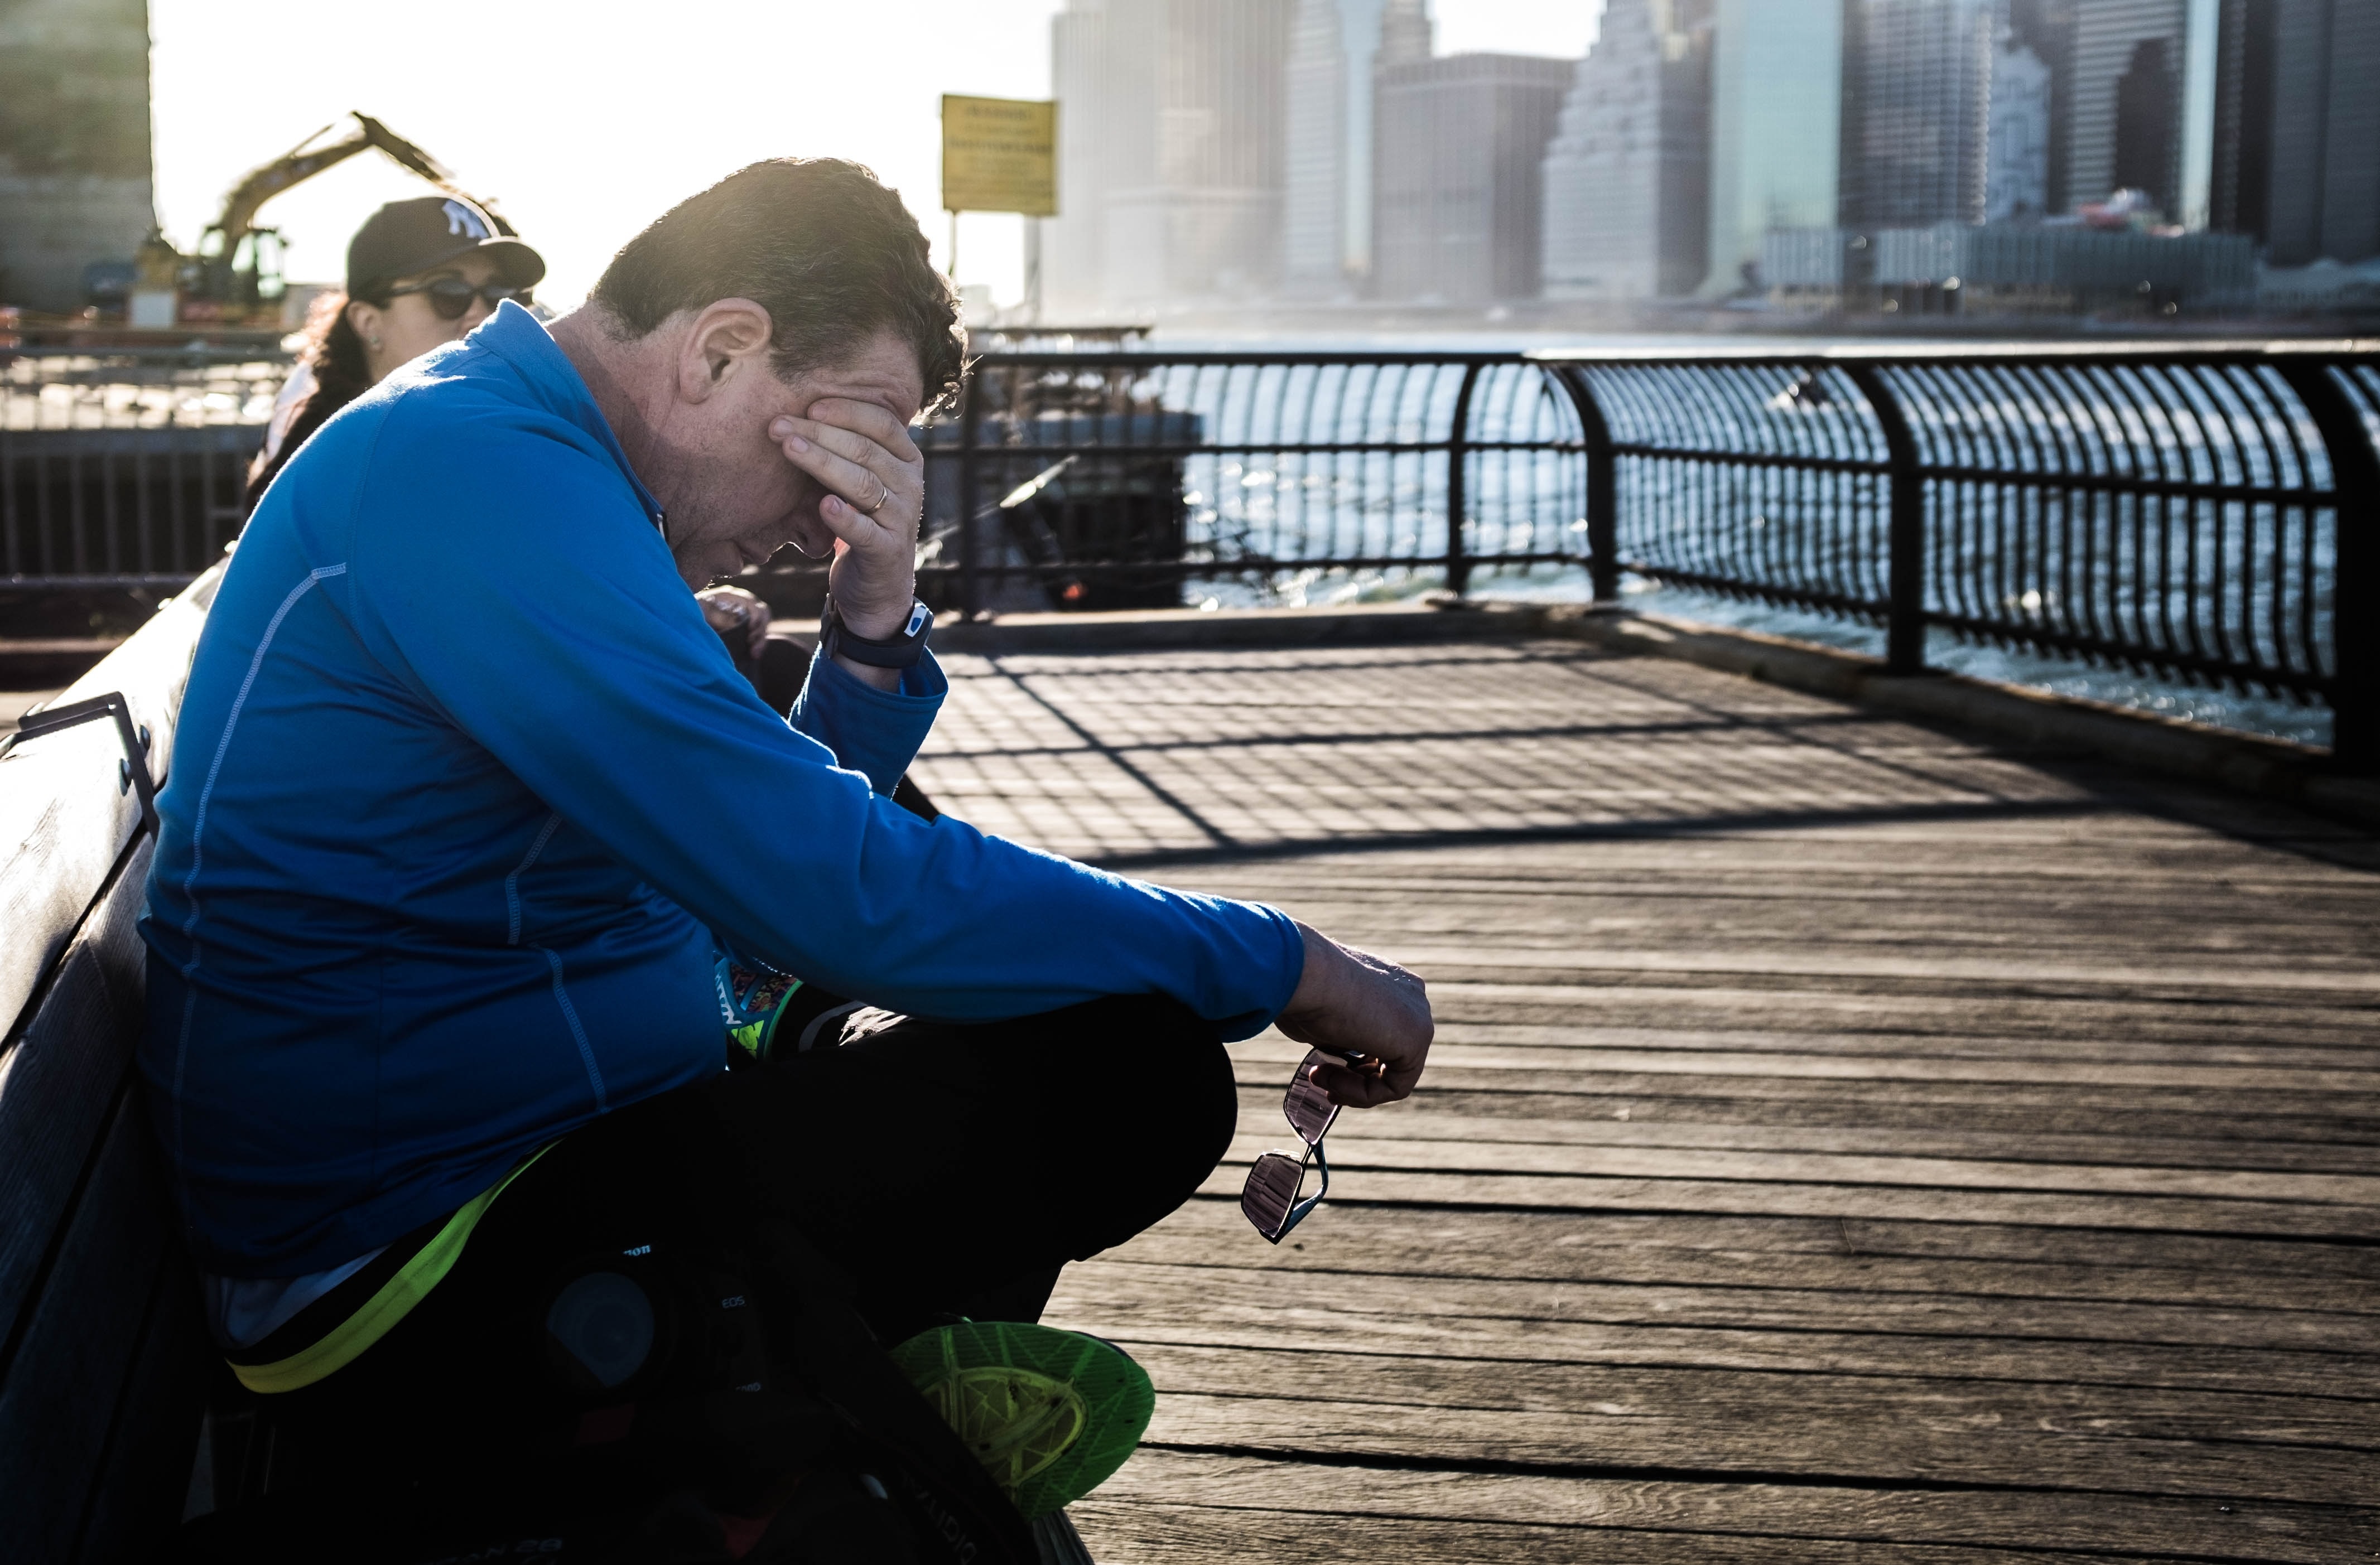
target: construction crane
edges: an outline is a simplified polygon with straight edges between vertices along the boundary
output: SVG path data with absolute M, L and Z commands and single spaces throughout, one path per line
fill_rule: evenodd
M 373 117 L 356 112 L 350 115 L 356 128 L 338 139 L 325 141 L 340 122 L 323 127 L 285 153 L 247 174 L 228 192 L 218 218 L 203 232 L 195 254 L 181 256 L 159 237 L 152 237 L 139 263 L 144 287 L 166 286 L 178 289 L 186 314 L 206 314 L 231 324 L 276 308 L 284 288 L 279 230 L 256 225 L 257 213 L 268 200 L 316 175 L 370 149 L 377 149 L 393 162 L 445 193 L 466 199 L 488 211 L 503 234 L 515 232 L 488 200 L 465 192 L 444 164 Z M 171 267 L 171 281 L 157 274 Z

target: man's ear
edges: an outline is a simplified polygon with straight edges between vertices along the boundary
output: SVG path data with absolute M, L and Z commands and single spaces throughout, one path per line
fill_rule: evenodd
M 772 321 L 766 309 L 748 299 L 730 298 L 716 301 L 698 312 L 684 340 L 679 363 L 679 395 L 686 402 L 699 403 L 707 400 L 734 377 L 756 367 L 766 368 L 772 334 Z

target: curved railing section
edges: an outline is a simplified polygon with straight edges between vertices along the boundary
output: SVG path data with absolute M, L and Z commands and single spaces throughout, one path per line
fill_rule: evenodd
M 1922 672 L 1929 633 L 2331 706 L 2340 758 L 2374 761 L 2380 677 L 2369 620 L 2373 534 L 2380 520 L 2380 362 L 2366 345 L 2288 346 L 2269 349 L 2032 347 L 1786 353 L 1540 355 L 1578 397 L 1598 479 L 1589 485 L 1599 595 L 1624 573 L 1881 625 L 1894 673 Z
M 1278 588 L 1326 572 L 1442 571 L 1459 591 L 1474 568 L 1584 557 L 1584 437 L 1572 402 L 1544 371 L 1515 354 L 1013 353 L 979 359 L 957 415 L 929 431 L 929 526 L 921 576 L 969 608 L 1178 604 L 1201 581 L 1257 579 Z

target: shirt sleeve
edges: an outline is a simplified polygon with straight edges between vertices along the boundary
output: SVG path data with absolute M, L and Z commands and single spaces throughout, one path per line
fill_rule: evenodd
M 860 680 L 820 650 L 814 652 L 806 684 L 790 715 L 792 728 L 822 743 L 844 766 L 868 777 L 875 791 L 889 797 L 920 748 L 948 691 L 947 680 L 929 649 L 918 663 L 903 671 L 898 689 L 888 693 Z
M 917 746 L 944 686 L 932 668 L 917 694 L 877 692 L 832 665 L 815 666 L 797 730 L 761 704 L 729 660 L 615 467 L 573 429 L 521 412 L 407 431 L 397 408 L 370 458 L 350 541 L 352 610 L 359 636 L 390 670 L 552 807 L 695 916 L 742 949 L 834 991 L 921 1016 L 958 1021 L 1005 1019 L 1116 993 L 1167 993 L 1236 1038 L 1260 1030 L 1287 1001 L 1303 970 L 1303 940 L 1288 916 L 1260 904 L 1186 893 L 1123 878 L 978 831 L 956 819 L 923 822 L 881 795 Z

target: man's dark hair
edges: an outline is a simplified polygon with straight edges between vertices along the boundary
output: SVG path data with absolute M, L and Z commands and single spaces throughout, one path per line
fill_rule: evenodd
M 622 248 L 596 284 L 591 296 L 629 340 L 644 337 L 680 310 L 698 310 L 722 298 L 749 298 L 770 312 L 774 366 L 783 377 L 844 361 L 881 330 L 895 332 L 916 353 L 929 410 L 956 391 L 964 370 L 965 340 L 951 285 L 929 265 L 928 241 L 897 195 L 860 164 L 832 158 L 784 158 L 752 164 L 671 209 Z

